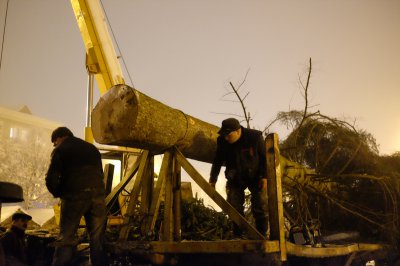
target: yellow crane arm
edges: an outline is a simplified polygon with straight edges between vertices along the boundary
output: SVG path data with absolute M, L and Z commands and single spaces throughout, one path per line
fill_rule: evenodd
M 119 84 L 125 84 L 122 71 L 111 39 L 109 34 L 106 20 L 99 1 L 97 0 L 71 0 L 71 2 L 79 28 L 81 32 L 85 47 L 87 56 L 86 59 L 86 66 L 89 73 L 94 75 L 98 84 L 99 90 L 102 95 L 113 86 Z

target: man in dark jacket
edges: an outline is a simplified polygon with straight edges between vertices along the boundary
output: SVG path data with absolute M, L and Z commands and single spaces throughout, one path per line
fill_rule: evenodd
M 244 215 L 245 188 L 248 188 L 251 193 L 251 206 L 252 212 L 258 231 L 265 236 L 267 229 L 267 215 L 266 192 L 267 183 L 266 174 L 266 151 L 262 132 L 241 127 L 239 121 L 233 118 L 222 121 L 222 126 L 218 133 L 220 135 L 217 139 L 217 151 L 212 165 L 209 182 L 214 188 L 223 163 L 226 167 L 225 175 L 227 179 L 226 189 L 227 193 L 227 200 L 240 214 Z M 234 236 L 241 237 L 242 233 L 238 226 L 234 224 Z
M 106 222 L 105 190 L 103 179 L 103 173 L 100 153 L 95 146 L 78 138 L 74 137 L 72 132 L 67 127 L 59 127 L 52 132 L 51 140 L 55 147 L 52 153 L 51 162 L 46 177 L 46 183 L 48 190 L 52 193 L 54 197 L 61 197 L 61 203 L 60 234 L 56 244 L 56 248 L 53 260 L 53 265 L 68 265 L 73 257 L 78 242 L 75 236 L 82 216 L 84 215 L 90 241 L 90 257 L 93 265 L 106 265 L 106 258 L 103 248 L 103 240 Z
M 20 211 L 16 211 L 12 216 L 12 222 L 11 226 L 4 235 L 0 238 L 0 242 L 2 246 L 4 254 L 4 262 L 3 262 L 5 266 L 12 266 L 27 265 L 28 261 L 27 256 L 27 248 L 25 234 L 25 230 L 27 229 L 28 223 L 32 218 L 31 216 Z

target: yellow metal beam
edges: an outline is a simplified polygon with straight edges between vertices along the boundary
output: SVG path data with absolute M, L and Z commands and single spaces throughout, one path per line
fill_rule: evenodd
M 71 2 L 79 28 L 81 32 L 85 47 L 87 56 L 86 62 L 88 72 L 94 74 L 100 91 L 102 95 L 111 87 L 118 84 L 125 84 L 121 68 L 112 41 L 109 34 L 106 20 L 99 1 L 97 0 L 71 0 Z

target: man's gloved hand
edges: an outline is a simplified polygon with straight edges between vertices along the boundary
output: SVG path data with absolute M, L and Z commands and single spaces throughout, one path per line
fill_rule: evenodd
M 260 178 L 259 184 L 259 188 L 264 191 L 267 189 L 267 180 L 266 178 L 262 178 L 261 180 Z
M 211 186 L 215 189 L 216 182 L 209 182 L 210 186 Z

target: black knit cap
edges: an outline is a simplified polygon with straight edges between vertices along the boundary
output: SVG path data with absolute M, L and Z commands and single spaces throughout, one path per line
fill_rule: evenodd
M 57 127 L 52 133 L 51 138 L 51 142 L 54 142 L 57 138 L 62 137 L 66 137 L 64 136 L 71 137 L 73 136 L 73 133 L 66 127 Z
M 28 220 L 28 221 L 32 219 L 33 218 L 29 215 L 19 210 L 15 212 L 12 216 L 12 221 L 19 219 Z
M 237 130 L 241 127 L 239 122 L 237 119 L 233 118 L 229 118 L 224 120 L 223 119 L 221 128 L 218 132 L 218 134 L 224 137 L 233 131 Z

